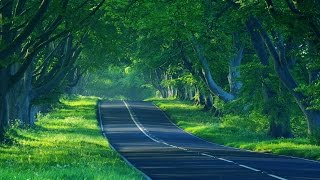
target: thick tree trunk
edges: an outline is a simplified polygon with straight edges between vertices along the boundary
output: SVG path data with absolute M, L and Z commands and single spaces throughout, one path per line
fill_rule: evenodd
M 315 142 L 320 143 L 320 111 L 312 110 L 305 110 L 305 113 L 308 119 L 309 119 L 308 124 L 308 131 L 311 136 L 312 140 Z
M 269 135 L 276 138 L 284 137 L 285 138 L 289 138 L 293 137 L 291 129 L 290 118 L 288 110 L 285 103 L 279 101 L 278 99 L 280 95 L 279 92 L 275 92 L 272 88 L 265 84 L 264 83 L 262 88 L 264 92 L 263 94 L 264 100 L 263 105 L 264 103 L 264 112 L 267 116 L 269 121 Z
M 289 113 L 286 109 L 285 105 L 278 101 L 279 93 L 272 89 L 272 85 L 267 83 L 262 83 L 264 114 L 268 117 L 269 123 L 269 135 L 276 138 L 281 137 L 286 137 L 284 138 L 292 137 L 290 118 Z M 258 57 L 259 57 L 260 61 L 263 66 L 268 67 L 269 65 L 269 54 L 266 49 L 266 47 L 262 38 L 257 29 L 254 18 L 250 18 L 246 23 L 251 39 L 254 48 Z M 268 72 L 263 75 L 262 80 L 270 79 L 270 72 Z
M 5 129 L 8 125 L 9 117 L 8 102 L 7 93 L 8 95 L 9 85 L 9 74 L 7 69 L 5 68 L 1 68 L 0 71 L 0 79 L 1 77 L 0 84 L 0 142 L 4 140 L 4 137 Z
M 30 109 L 31 103 L 30 94 L 32 87 L 31 88 L 32 74 L 32 66 L 28 68 L 28 69 L 25 73 L 22 79 L 13 86 L 10 90 L 8 94 L 10 107 L 9 111 L 10 113 L 10 120 L 14 120 L 18 119 L 22 121 L 24 125 L 33 125 L 33 122 L 30 121 Z M 11 74 L 15 74 L 17 70 L 19 65 L 17 64 L 16 64 L 11 67 Z
M 308 105 L 306 104 L 305 103 L 304 99 L 300 99 L 301 97 L 297 95 L 294 95 L 297 102 L 301 110 L 302 110 L 308 121 L 307 120 L 308 126 L 308 132 L 310 137 L 312 141 L 318 144 L 320 144 L 320 111 L 318 110 L 314 110 L 308 109 Z
M 8 98 L 5 96 L 0 96 L 0 101 L 1 99 L 0 106 L 0 142 L 2 142 L 4 140 L 5 130 L 8 126 L 9 120 Z

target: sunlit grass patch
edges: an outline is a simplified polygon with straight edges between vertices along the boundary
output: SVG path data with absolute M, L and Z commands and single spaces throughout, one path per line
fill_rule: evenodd
M 213 116 L 211 112 L 202 111 L 203 107 L 195 105 L 191 102 L 178 101 L 172 99 L 168 100 L 164 99 L 151 99 L 156 105 L 166 112 L 173 122 L 186 131 L 191 133 L 204 139 L 213 142 L 226 145 L 255 151 L 264 152 L 301 157 L 311 159 L 320 160 L 320 146 L 312 145 L 307 138 L 279 139 L 272 139 L 266 135 L 266 130 L 268 128 L 258 123 L 262 123 L 266 124 L 266 119 L 255 114 L 249 115 L 247 119 L 235 116 L 226 116 L 222 119 L 219 119 Z M 253 128 L 257 126 L 261 128 Z
M 9 131 L 9 135 L 14 139 L 14 145 L 0 145 L 0 179 L 116 179 L 144 179 L 135 169 L 130 167 L 120 159 L 116 152 L 110 148 L 108 143 L 102 135 L 97 124 L 95 107 L 97 98 L 93 97 L 74 97 L 70 99 L 66 98 L 61 100 L 62 104 L 47 115 L 40 115 L 34 128 L 24 129 L 14 129 Z
M 148 101 L 152 101 L 160 108 L 166 112 L 170 115 L 171 119 L 177 123 L 181 121 L 185 122 L 206 123 L 216 123 L 218 120 L 218 118 L 214 117 L 212 113 L 210 112 L 202 111 L 203 107 L 201 106 L 196 105 L 191 102 L 183 101 L 179 101 L 172 99 L 148 99 Z

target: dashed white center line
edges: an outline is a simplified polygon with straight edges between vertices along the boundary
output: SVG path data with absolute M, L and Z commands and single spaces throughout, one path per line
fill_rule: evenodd
M 208 156 L 206 157 L 216 158 L 216 157 L 205 153 L 201 153 L 201 155 Z
M 234 162 L 223 158 L 217 158 L 217 159 L 231 163 L 235 163 Z
M 288 179 L 277 176 L 272 174 L 269 174 L 267 175 L 277 179 L 282 180 L 288 180 Z
M 249 169 L 256 172 L 259 172 L 260 170 L 247 166 L 240 164 L 239 165 L 239 166 Z

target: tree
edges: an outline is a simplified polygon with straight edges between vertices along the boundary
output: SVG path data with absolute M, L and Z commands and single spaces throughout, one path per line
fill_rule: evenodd
M 1 30 L 0 63 L 0 75 L 1 79 L 0 94 L 0 140 L 3 140 L 4 129 L 8 124 L 9 118 L 9 110 L 8 99 L 10 99 L 9 95 L 14 96 L 15 92 L 24 94 L 22 99 L 24 99 L 28 102 L 28 93 L 12 90 L 19 87 L 15 86 L 20 82 L 23 77 L 32 77 L 26 74 L 32 73 L 31 66 L 38 60 L 37 57 L 41 51 L 51 43 L 62 39 L 80 27 L 78 26 L 85 24 L 90 17 L 96 13 L 99 8 L 103 5 L 104 0 L 91 3 L 88 1 L 78 2 L 74 2 L 67 0 L 56 1 L 44 0 L 39 3 L 35 2 L 29 2 L 24 0 L 14 1 L 5 1 L 0 3 Z M 84 10 L 81 14 L 80 19 L 75 19 L 75 12 L 80 9 Z M 29 86 L 31 81 L 29 79 L 27 85 Z M 26 87 L 28 92 L 31 89 Z

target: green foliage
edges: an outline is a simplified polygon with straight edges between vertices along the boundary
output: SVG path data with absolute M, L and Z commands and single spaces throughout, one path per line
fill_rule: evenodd
M 129 67 L 114 67 L 110 66 L 107 70 L 99 70 L 93 73 L 88 74 L 78 86 L 82 89 L 77 93 L 88 95 L 93 95 L 98 96 L 109 99 L 120 99 L 141 100 L 155 95 L 155 90 L 141 78 L 141 74 L 133 68 Z
M 224 101 L 222 100 L 218 97 L 214 97 L 213 101 L 213 105 L 216 109 L 220 111 L 224 111 L 226 108 L 225 107 L 226 103 L 222 102 Z
M 261 109 L 261 103 L 263 98 L 261 93 L 262 89 L 262 85 L 263 81 L 267 81 L 262 78 L 264 74 L 268 73 L 268 72 L 267 68 L 263 67 L 263 65 L 255 59 L 254 60 L 254 61 L 249 62 L 241 66 L 241 81 L 244 84 L 241 90 L 241 95 L 240 97 L 241 99 L 239 103 L 246 104 L 251 109 Z
M 0 168 L 1 170 L 0 179 L 105 179 L 105 178 L 118 180 L 119 179 L 144 179 L 141 175 L 122 161 L 115 151 L 111 149 L 106 139 L 101 136 L 100 130 L 97 124 L 95 107 L 97 99 L 96 97 L 79 97 L 67 98 L 63 99 L 59 107 L 46 115 L 40 115 L 36 123 L 35 127 L 22 129 L 16 128 L 10 130 L 8 135 L 14 140 L 14 145 L 0 145 Z
M 178 119 L 185 122 L 194 122 L 195 117 L 197 119 L 199 123 L 203 123 L 204 124 L 208 123 L 210 124 L 215 123 L 219 121 L 218 118 L 214 117 L 213 116 L 211 112 L 202 112 L 202 110 L 203 106 L 199 106 L 194 104 L 191 102 L 180 101 L 173 99 L 162 99 L 152 98 L 150 99 L 145 100 L 148 101 L 152 101 L 159 107 L 163 110 L 166 111 L 175 122 L 178 123 L 177 119 Z M 180 115 L 185 114 L 182 116 Z
M 225 116 L 221 118 L 221 127 L 230 127 L 237 128 L 239 132 L 240 131 L 244 131 L 251 132 L 258 134 L 267 134 L 268 126 L 268 118 L 256 112 L 253 112 L 246 116 L 236 115 L 225 115 Z
M 167 74 L 171 76 L 171 78 L 169 79 L 165 79 L 161 81 L 161 85 L 164 87 L 171 87 L 169 86 L 178 87 L 191 87 L 198 83 L 197 82 L 194 77 L 193 77 L 191 73 L 187 72 L 180 67 L 176 67 L 177 69 L 181 69 L 179 70 L 174 70 L 173 69 L 174 73 L 170 73 L 170 70 L 169 71 Z
M 318 80 L 313 83 L 309 85 L 302 85 L 298 88 L 297 89 L 298 92 L 302 92 L 310 98 L 305 100 L 308 101 L 310 101 L 310 104 L 309 109 L 320 110 L 320 80 Z

